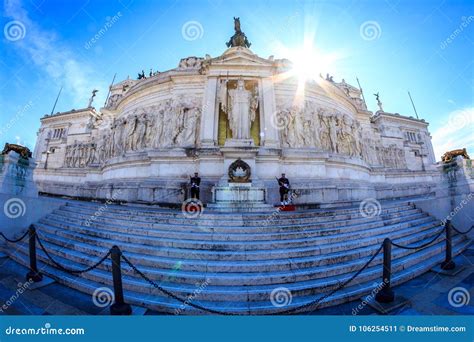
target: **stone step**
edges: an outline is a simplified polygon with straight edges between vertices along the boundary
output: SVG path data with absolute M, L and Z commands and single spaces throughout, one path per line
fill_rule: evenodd
M 79 242 L 73 232 L 64 234 L 64 231 L 49 231 L 46 226 L 40 229 L 41 239 L 59 246 L 65 246 L 69 249 L 78 251 L 86 254 L 92 257 L 98 257 L 107 251 L 112 245 L 116 245 L 129 254 L 131 259 L 138 265 L 163 269 L 165 273 L 178 268 L 182 271 L 219 272 L 260 272 L 263 266 L 267 272 L 269 270 L 274 271 L 285 270 L 294 268 L 299 269 L 308 267 L 321 266 L 342 262 L 347 262 L 361 257 L 370 253 L 372 245 L 364 247 L 357 247 L 334 253 L 323 253 L 319 250 L 310 256 L 289 258 L 286 254 L 282 253 L 283 259 L 243 260 L 214 260 L 192 259 L 173 258 L 168 256 L 164 257 L 156 254 L 152 254 L 154 250 L 144 250 L 140 244 L 126 244 L 113 240 L 96 239 L 92 238 L 87 242 Z M 413 243 L 419 236 L 431 233 L 432 228 L 427 226 L 423 229 L 417 231 L 420 235 L 413 235 L 409 232 L 405 233 L 405 243 Z M 385 236 L 381 236 L 376 241 L 382 240 Z M 398 237 L 404 237 L 400 233 Z M 187 254 L 192 256 L 193 252 Z
M 425 217 L 415 220 L 396 224 L 384 226 L 372 229 L 327 236 L 307 236 L 303 231 L 297 238 L 278 240 L 252 241 L 214 241 L 210 233 L 207 239 L 197 240 L 191 240 L 167 238 L 145 237 L 115 232 L 111 233 L 87 228 L 71 224 L 64 224 L 57 222 L 55 224 L 60 226 L 60 228 L 87 234 L 108 239 L 120 237 L 123 241 L 135 241 L 140 237 L 142 242 L 155 247 L 170 247 L 194 250 L 202 249 L 206 250 L 225 251 L 235 251 L 240 250 L 244 251 L 257 250 L 272 250 L 284 247 L 290 248 L 292 247 L 319 246 L 322 244 L 342 241 L 349 242 L 370 237 L 377 234 L 386 234 L 398 228 L 407 228 L 419 224 L 429 224 L 434 225 L 438 222 L 429 217 Z
M 300 295 L 302 290 L 295 287 L 286 287 L 292 291 L 292 303 L 283 309 L 274 307 L 269 299 L 271 291 L 279 286 L 270 286 L 250 295 L 257 301 L 248 300 L 244 295 L 242 301 L 235 301 L 225 298 L 210 300 L 206 300 L 205 297 L 216 298 L 211 295 L 211 285 L 203 287 L 203 291 L 198 294 L 193 303 L 199 304 L 207 308 L 223 311 L 238 312 L 242 314 L 257 314 L 272 313 L 282 310 L 290 309 L 309 302 L 321 297 L 321 293 L 306 295 Z M 402 259 L 394 264 L 394 272 L 392 278 L 392 284 L 397 285 L 425 272 L 438 263 L 443 259 L 442 247 L 435 246 L 420 251 L 418 255 L 411 255 L 411 261 Z M 374 273 L 372 279 L 365 282 L 358 280 L 323 301 L 321 307 L 332 305 L 355 299 L 370 292 L 375 286 L 373 282 L 380 278 L 381 269 L 372 267 L 362 273 Z M 132 304 L 145 306 L 158 311 L 172 313 L 183 304 L 156 291 L 148 296 L 138 292 L 126 290 L 125 295 L 127 301 Z M 43 272 L 64 284 L 86 293 L 92 294 L 97 288 L 105 285 L 111 287 L 110 274 L 108 280 L 104 283 L 70 275 L 48 265 L 41 265 Z M 25 254 L 14 254 L 13 259 L 22 264 L 27 265 L 28 260 Z M 455 246 L 454 253 L 458 254 L 469 245 L 471 241 L 465 241 Z M 183 301 L 188 296 L 195 294 L 196 286 L 192 292 L 188 291 L 181 292 Z M 184 313 L 191 314 L 201 313 L 192 308 L 188 308 Z M 427 258 L 422 258 L 423 255 L 434 254 Z M 217 295 L 224 295 L 221 293 L 213 293 Z M 428 250 L 433 253 L 422 252 Z M 440 249 L 435 251 L 436 247 Z
M 130 260 L 140 266 L 152 278 L 158 281 L 162 281 L 173 277 L 173 282 L 193 284 L 207 277 L 212 277 L 212 283 L 216 285 L 234 285 L 249 286 L 259 284 L 274 284 L 292 282 L 299 282 L 311 279 L 324 278 L 332 275 L 345 273 L 354 271 L 361 266 L 361 262 L 360 258 L 348 262 L 340 263 L 335 263 L 324 266 L 313 266 L 306 268 L 297 268 L 291 263 L 286 271 L 274 272 L 270 271 L 265 265 L 259 267 L 256 271 L 247 273 L 240 271 L 231 273 L 219 267 L 214 274 L 207 269 L 198 272 L 188 271 L 170 272 L 170 269 L 159 269 L 154 265 L 148 266 L 142 266 L 140 255 L 134 256 L 123 250 L 123 253 L 130 256 Z M 62 258 L 64 262 L 76 263 L 71 267 L 80 269 L 92 264 L 102 255 L 104 255 L 107 249 L 102 249 L 100 254 L 96 258 L 92 258 L 88 252 L 98 249 L 93 246 L 83 252 L 78 250 L 71 246 L 66 246 L 67 248 L 47 242 L 45 237 L 41 236 L 43 242 L 48 251 L 53 257 Z M 435 231 L 420 233 L 415 236 L 402 239 L 400 243 L 417 245 L 429 240 Z M 401 250 L 400 256 L 413 252 L 412 250 Z M 49 262 L 46 258 L 41 256 L 42 251 L 37 256 L 45 262 Z M 111 264 L 107 262 L 101 269 L 107 270 Z M 26 243 L 23 247 L 24 254 L 28 251 L 28 247 Z M 398 255 L 394 253 L 393 258 L 395 259 Z M 383 238 L 382 236 L 378 244 L 379 246 Z M 373 248 L 378 248 L 376 244 Z
M 390 215 L 395 215 L 409 211 L 413 213 L 421 211 L 419 209 L 411 208 L 406 208 L 402 210 L 397 209 L 382 210 L 380 215 L 373 217 L 363 217 L 359 214 L 347 215 L 340 215 L 332 217 L 321 217 L 317 219 L 292 220 L 279 217 L 275 220 L 251 222 L 240 222 L 237 217 L 232 226 L 224 221 L 214 220 L 207 220 L 200 217 L 196 218 L 188 218 L 184 216 L 172 220 L 168 219 L 154 218 L 153 220 L 140 217 L 126 216 L 122 216 L 110 213 L 104 213 L 99 216 L 93 216 L 88 213 L 77 211 L 73 212 L 63 209 L 58 210 L 53 213 L 64 216 L 72 215 L 73 218 L 81 219 L 83 225 L 90 225 L 96 222 L 106 222 L 114 224 L 122 225 L 127 222 L 135 222 L 143 227 L 168 229 L 169 230 L 196 230 L 198 229 L 206 231 L 238 232 L 255 230 L 278 231 L 296 229 L 307 226 L 320 227 L 328 225 L 328 227 L 348 224 L 351 220 L 354 223 L 370 223 L 375 221 L 379 221 Z
M 239 227 L 220 226 L 217 222 L 215 226 L 205 225 L 170 224 L 159 221 L 155 222 L 142 222 L 129 219 L 119 219 L 114 216 L 106 216 L 96 217 L 92 222 L 89 215 L 81 213 L 58 210 L 47 216 L 47 218 L 55 218 L 58 220 L 64 220 L 84 226 L 92 226 L 104 228 L 103 223 L 108 226 L 112 225 L 119 228 L 128 229 L 135 229 L 139 232 L 146 228 L 145 236 L 149 234 L 150 230 L 165 234 L 182 232 L 191 233 L 222 233 L 227 235 L 233 233 L 242 234 L 275 233 L 284 233 L 289 234 L 293 231 L 298 231 L 319 228 L 317 229 L 328 231 L 332 229 L 337 232 L 341 229 L 350 225 L 363 230 L 365 224 L 368 228 L 375 227 L 383 221 L 416 214 L 427 215 L 420 210 L 412 208 L 402 211 L 392 212 L 373 218 L 358 218 L 338 220 L 334 219 L 322 222 L 313 222 L 298 224 L 292 224 L 282 220 L 283 224 L 277 224 Z
M 376 236 L 380 231 L 370 231 L 373 237 L 351 241 L 338 242 L 331 244 L 318 244 L 308 247 L 299 247 L 291 248 L 286 245 L 282 245 L 280 249 L 265 250 L 261 251 L 257 250 L 250 251 L 240 250 L 233 250 L 219 251 L 202 249 L 199 244 L 193 249 L 189 249 L 170 247 L 149 246 L 149 240 L 148 245 L 143 243 L 144 241 L 121 234 L 105 235 L 100 231 L 92 232 L 88 235 L 80 232 L 80 228 L 68 230 L 60 229 L 41 224 L 36 224 L 38 230 L 47 238 L 61 238 L 69 245 L 90 244 L 98 247 L 109 248 L 113 245 L 117 245 L 123 249 L 134 253 L 141 254 L 143 263 L 147 262 L 147 256 L 161 257 L 171 261 L 173 265 L 177 262 L 184 259 L 188 259 L 199 264 L 199 260 L 213 261 L 214 260 L 220 260 L 225 262 L 235 260 L 254 261 L 258 260 L 281 259 L 286 260 L 297 257 L 324 255 L 337 252 L 346 251 L 370 245 L 376 243 L 371 240 L 374 236 L 381 241 L 387 236 L 386 232 Z M 413 229 L 410 222 L 404 223 L 399 225 L 398 229 L 391 226 L 389 228 L 390 235 L 400 237 L 409 235 L 415 232 L 422 232 L 437 226 L 436 220 L 426 223 L 421 223 Z M 95 249 L 91 249 L 90 253 L 95 253 Z
M 366 263 L 387 236 L 403 245 L 420 245 L 431 240 L 441 229 L 439 221 L 421 211 L 406 201 L 382 202 L 381 214 L 374 217 L 363 217 L 357 206 L 287 212 L 276 212 L 269 222 L 269 213 L 216 213 L 206 209 L 202 215 L 193 219 L 188 218 L 179 210 L 70 201 L 42 219 L 36 225 L 40 239 L 52 257 L 63 265 L 75 269 L 83 269 L 93 264 L 114 245 L 118 245 L 126 256 L 142 271 L 166 289 L 185 300 L 192 297 L 192 303 L 199 303 L 208 308 L 245 314 L 270 313 L 281 310 L 271 305 L 270 294 L 275 288 L 284 287 L 291 291 L 293 301 L 287 309 L 315 300 L 346 281 Z M 419 250 L 393 248 L 392 256 L 393 283 L 404 282 L 426 271 L 444 258 L 444 236 L 442 233 L 433 244 L 426 248 Z M 155 289 L 123 262 L 123 284 L 127 300 L 132 304 L 145 306 L 158 311 L 172 313 L 183 304 Z M 48 275 L 73 288 L 91 294 L 99 287 L 106 286 L 111 287 L 111 261 L 107 260 L 97 268 L 77 277 L 60 271 L 38 246 L 37 256 L 40 268 Z M 359 297 L 371 291 L 381 279 L 383 257 L 381 252 L 353 283 L 325 299 L 321 307 L 342 303 Z M 13 246 L 11 257 L 24 265 L 28 265 L 28 242 L 24 241 Z M 459 253 L 471 243 L 463 236 L 454 236 L 453 241 L 453 253 Z M 196 309 L 187 309 L 185 314 L 202 313 Z
M 180 211 L 176 211 L 164 215 L 159 211 L 143 212 L 139 210 L 129 210 L 121 211 L 120 207 L 113 209 L 110 207 L 102 207 L 105 209 L 98 209 L 93 207 L 72 205 L 68 204 L 61 207 L 60 210 L 75 213 L 82 213 L 94 217 L 105 217 L 113 219 L 117 219 L 130 220 L 140 222 L 159 222 L 169 224 L 176 224 L 222 226 L 240 227 L 243 226 L 262 226 L 262 222 L 269 221 L 272 226 L 281 220 L 290 224 L 316 222 L 320 221 L 325 222 L 337 219 L 353 219 L 362 217 L 358 207 L 339 211 L 327 211 L 319 210 L 310 212 L 304 211 L 299 214 L 288 212 L 278 212 L 276 222 L 271 222 L 271 214 L 265 214 L 254 217 L 250 215 L 238 214 L 228 217 L 212 214 L 206 214 L 206 210 L 201 216 L 189 218 Z M 411 204 L 404 203 L 403 205 L 388 205 L 381 208 L 380 215 L 387 213 L 407 210 L 415 207 Z M 305 215 L 300 218 L 299 215 Z
M 68 229 L 73 225 L 76 232 L 77 227 L 83 227 L 83 232 L 92 231 L 100 231 L 106 233 L 123 233 L 138 239 L 139 242 L 142 237 L 151 238 L 167 238 L 185 240 L 239 241 L 258 241 L 275 240 L 294 239 L 302 236 L 309 237 L 323 236 L 327 237 L 342 233 L 359 232 L 364 230 L 377 228 L 387 225 L 391 225 L 407 221 L 412 221 L 417 219 L 429 221 L 433 219 L 424 213 L 418 212 L 415 213 L 402 213 L 388 217 L 383 221 L 376 221 L 369 223 L 357 223 L 341 227 L 325 228 L 309 226 L 296 230 L 291 230 L 280 232 L 270 232 L 265 229 L 240 232 L 235 233 L 216 231 L 213 227 L 211 231 L 204 231 L 200 229 L 196 231 L 189 231 L 183 230 L 175 231 L 165 230 L 154 228 L 147 228 L 135 225 L 118 225 L 105 222 L 104 223 L 96 222 L 89 226 L 84 226 L 81 220 L 53 214 L 47 216 L 38 222 L 43 224 Z

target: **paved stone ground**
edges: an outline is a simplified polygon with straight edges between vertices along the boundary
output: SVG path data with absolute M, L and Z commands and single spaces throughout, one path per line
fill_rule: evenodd
M 442 275 L 432 272 L 428 272 L 400 286 L 394 288 L 395 294 L 400 295 L 408 299 L 409 303 L 390 313 L 396 315 L 474 315 L 474 244 L 462 254 L 455 258 L 456 264 L 465 266 L 464 270 L 455 276 Z M 41 288 L 33 290 L 27 290 L 18 296 L 18 284 L 23 281 L 27 272 L 26 268 L 7 258 L 0 258 L 0 306 L 0 315 L 105 315 L 109 314 L 108 308 L 102 308 L 95 305 L 90 296 L 64 286 L 56 282 Z M 354 301 L 348 303 L 328 308 L 324 308 L 311 313 L 315 315 L 352 315 L 361 301 Z M 448 302 L 448 292 L 455 287 L 462 287 L 470 293 L 470 302 L 466 305 L 455 307 Z M 378 315 L 377 311 L 366 305 L 355 314 L 362 315 Z M 160 315 L 157 311 L 146 310 L 145 315 Z

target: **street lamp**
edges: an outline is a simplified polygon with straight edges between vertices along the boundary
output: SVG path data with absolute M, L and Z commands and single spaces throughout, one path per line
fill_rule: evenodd
M 44 169 L 47 169 L 47 165 L 49 156 L 52 152 L 49 150 L 47 151 L 46 152 L 46 158 L 44 166 Z

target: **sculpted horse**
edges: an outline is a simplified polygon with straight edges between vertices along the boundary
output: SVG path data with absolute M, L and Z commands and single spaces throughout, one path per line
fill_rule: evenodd
M 4 155 L 8 154 L 11 151 L 17 152 L 22 158 L 27 159 L 31 158 L 32 157 L 32 153 L 31 152 L 27 147 L 16 144 L 12 144 L 6 143 L 4 148 L 1 154 Z
M 466 148 L 462 148 L 464 149 L 458 149 L 446 152 L 441 158 L 444 163 L 448 163 L 452 161 L 453 159 L 454 158 L 458 156 L 462 156 L 466 159 L 470 159 L 469 155 L 467 153 Z

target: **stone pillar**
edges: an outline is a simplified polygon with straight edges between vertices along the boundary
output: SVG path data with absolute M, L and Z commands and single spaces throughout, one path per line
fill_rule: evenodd
M 27 228 L 29 224 L 34 223 L 30 219 L 31 212 L 35 211 L 42 211 L 38 202 L 38 195 L 37 187 L 33 181 L 33 172 L 36 164 L 33 158 L 27 160 L 20 158 L 16 152 L 11 152 L 5 155 L 0 155 L 0 231 L 11 238 L 15 238 Z M 0 238 L 0 250 L 5 250 L 6 246 L 5 241 Z
M 20 158 L 18 154 L 10 152 L 9 154 L 0 156 L 0 193 L 18 196 L 23 196 L 35 198 L 38 197 L 38 193 L 37 188 L 33 180 L 33 173 L 36 163 L 32 157 L 28 160 Z
M 263 122 L 261 122 L 261 131 L 265 134 L 263 135 L 261 145 L 267 147 L 279 147 L 279 139 L 278 130 L 276 126 L 276 122 L 274 116 L 276 116 L 276 104 L 273 83 L 271 77 L 265 77 L 267 78 L 262 78 L 261 83 L 260 92 L 261 90 L 263 105 L 262 104 L 263 112 Z
M 201 122 L 200 133 L 200 141 L 201 147 L 213 147 L 216 145 L 217 133 L 218 118 L 216 112 L 216 97 L 217 93 L 218 77 L 209 77 L 207 83 L 204 97 L 203 102 Z

